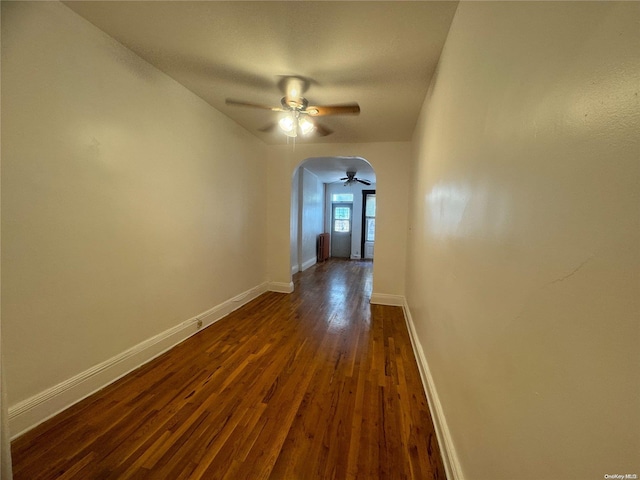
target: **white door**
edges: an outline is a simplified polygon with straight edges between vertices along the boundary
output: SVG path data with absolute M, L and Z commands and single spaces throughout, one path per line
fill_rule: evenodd
M 332 203 L 332 220 L 331 243 L 331 256 L 341 258 L 350 258 L 351 254 L 351 241 L 352 219 L 352 203 Z

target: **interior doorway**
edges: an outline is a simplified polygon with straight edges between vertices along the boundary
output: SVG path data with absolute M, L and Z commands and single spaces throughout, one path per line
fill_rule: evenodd
M 328 234 L 329 246 L 327 254 L 334 257 L 354 260 L 372 257 L 373 250 L 371 242 L 367 242 L 367 253 L 363 249 L 362 239 L 364 223 L 363 202 L 362 190 L 371 190 L 376 188 L 376 176 L 372 166 L 365 158 L 353 156 L 337 156 L 333 157 L 310 157 L 300 162 L 292 173 L 290 231 L 290 257 L 291 275 L 305 270 L 327 257 L 318 255 L 319 235 Z M 346 212 L 341 210 L 337 212 L 339 217 L 348 215 L 348 218 L 334 218 L 333 203 L 341 204 L 348 203 L 350 208 Z M 370 227 L 366 235 L 370 238 L 374 230 Z
M 339 258 L 351 258 L 351 245 L 352 233 L 353 207 L 352 203 L 332 203 L 331 238 L 331 256 Z

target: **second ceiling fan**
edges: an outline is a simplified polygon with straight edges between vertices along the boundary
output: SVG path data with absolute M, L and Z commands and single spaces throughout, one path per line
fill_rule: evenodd
M 368 186 L 372 183 L 368 180 L 359 178 L 355 176 L 357 172 L 353 171 L 347 171 L 346 173 L 347 177 L 344 177 L 339 180 L 341 181 L 345 181 L 344 186 L 348 186 L 357 182 Z
M 310 82 L 306 78 L 295 76 L 284 76 L 279 84 L 285 95 L 280 102 L 280 106 L 271 106 L 230 99 L 226 99 L 226 105 L 250 107 L 284 113 L 278 121 L 278 125 L 285 135 L 293 137 L 300 135 L 308 135 L 314 132 L 321 137 L 334 133 L 330 129 L 312 120 L 313 117 L 333 115 L 358 115 L 360 111 L 360 106 L 356 102 L 339 105 L 310 105 L 307 99 L 302 95 L 308 87 Z M 272 124 L 261 131 L 270 131 L 276 124 Z

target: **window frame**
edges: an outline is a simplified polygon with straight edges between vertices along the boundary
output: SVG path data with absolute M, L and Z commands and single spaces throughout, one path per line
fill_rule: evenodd
M 377 197 L 375 188 L 369 190 L 362 190 L 362 217 L 361 240 L 361 258 L 365 259 L 364 258 L 365 247 L 366 239 L 366 226 L 367 218 L 377 218 Z M 367 217 L 366 212 L 366 203 L 367 195 L 372 195 L 370 194 L 376 195 L 376 215 L 373 217 Z M 375 245 L 375 236 L 373 242 Z

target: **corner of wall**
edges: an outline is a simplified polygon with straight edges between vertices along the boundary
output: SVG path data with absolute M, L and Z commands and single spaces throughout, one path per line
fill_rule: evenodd
M 404 296 L 400 295 L 386 294 L 373 292 L 370 299 L 370 304 L 375 304 L 393 306 L 403 306 L 405 302 Z
M 302 267 L 302 271 L 304 271 L 311 267 L 317 263 L 317 257 L 315 256 L 313 257 L 312 257 L 303 262 Z
M 268 291 L 279 293 L 292 293 L 294 290 L 294 286 L 293 282 L 285 283 L 287 282 L 279 282 L 270 281 L 268 284 Z

